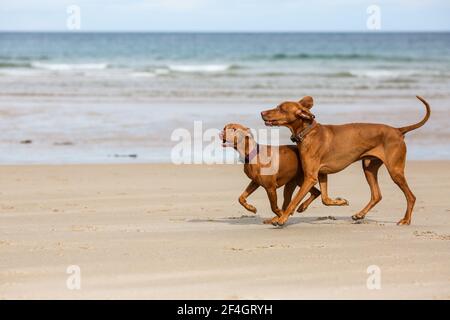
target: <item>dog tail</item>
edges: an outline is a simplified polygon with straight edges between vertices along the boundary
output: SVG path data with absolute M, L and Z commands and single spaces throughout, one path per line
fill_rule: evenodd
M 427 101 L 423 98 L 419 96 L 415 96 L 425 105 L 426 110 L 426 114 L 424 118 L 419 122 L 415 124 L 399 128 L 398 129 L 402 134 L 406 134 L 408 132 L 416 129 L 421 127 L 422 126 L 427 122 L 430 117 L 431 111 L 430 107 Z

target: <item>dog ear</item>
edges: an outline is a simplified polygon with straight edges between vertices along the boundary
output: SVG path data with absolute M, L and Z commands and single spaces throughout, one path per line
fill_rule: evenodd
M 299 105 L 300 104 L 306 108 L 311 109 L 313 106 L 314 102 L 312 97 L 310 96 L 305 96 L 299 101 Z
M 307 108 L 306 110 L 302 108 L 298 110 L 297 110 L 295 114 L 298 118 L 301 118 L 307 120 L 313 120 L 315 117 L 315 115 L 311 113 Z

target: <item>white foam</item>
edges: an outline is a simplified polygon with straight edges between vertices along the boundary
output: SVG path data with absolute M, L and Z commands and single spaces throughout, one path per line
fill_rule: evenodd
M 39 75 L 40 72 L 35 70 L 29 69 L 24 69 L 16 68 L 18 69 L 11 68 L 7 68 L 9 69 L 0 69 L 0 75 L 11 76 L 32 76 Z
M 34 68 L 47 70 L 54 71 L 61 71 L 84 70 L 102 70 L 107 68 L 109 64 L 105 63 L 78 63 L 74 64 L 52 63 L 32 62 L 31 65 Z
M 218 64 L 216 65 L 172 65 L 168 66 L 170 70 L 175 72 L 196 73 L 206 73 L 223 72 L 228 70 L 232 67 L 229 65 Z
M 354 76 L 361 77 L 379 79 L 393 79 L 403 77 L 408 77 L 419 74 L 423 74 L 423 72 L 416 70 L 395 70 L 375 69 L 364 69 L 360 70 L 352 70 L 350 73 L 354 75 Z M 432 74 L 427 72 L 428 75 L 435 75 L 433 74 Z
M 166 75 L 170 73 L 170 70 L 162 68 L 158 68 L 154 70 L 154 73 L 157 75 Z
M 140 78 L 145 77 L 143 78 L 148 77 L 155 77 L 155 73 L 147 72 L 134 72 L 130 74 L 134 77 Z

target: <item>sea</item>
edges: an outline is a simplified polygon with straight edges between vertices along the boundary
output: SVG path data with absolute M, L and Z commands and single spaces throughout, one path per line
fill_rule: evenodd
M 450 33 L 384 33 L 374 32 L 352 33 L 113 33 L 82 33 L 0 32 L 0 164 L 29 164 L 173 162 L 174 130 L 185 129 L 194 134 L 194 125 L 201 123 L 203 130 L 212 129 L 220 130 L 226 123 L 235 122 L 260 130 L 265 128 L 259 113 L 287 100 L 295 101 L 306 95 L 314 96 L 315 102 L 314 111 L 320 123 L 379 122 L 400 127 L 418 121 L 424 116 L 424 107 L 414 96 L 421 95 L 431 103 L 432 117 L 424 127 L 407 136 L 408 158 L 415 160 L 450 159 L 450 131 L 449 127 L 450 103 Z M 281 144 L 290 143 L 288 130 L 280 127 Z

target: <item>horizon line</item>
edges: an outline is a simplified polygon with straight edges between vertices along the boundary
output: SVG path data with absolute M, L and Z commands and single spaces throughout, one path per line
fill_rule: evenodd
M 367 34 L 388 33 L 450 33 L 450 30 L 312 30 L 308 31 L 304 30 L 233 30 L 182 30 L 0 30 L 0 33 L 75 33 L 73 34 L 80 33 L 178 33 L 182 34 L 195 33 L 229 33 L 227 34 L 236 33 L 236 34 L 243 33 L 253 33 L 251 34 L 260 33 L 363 33 Z

